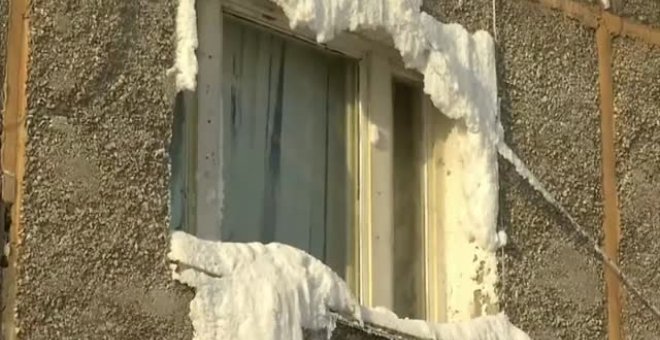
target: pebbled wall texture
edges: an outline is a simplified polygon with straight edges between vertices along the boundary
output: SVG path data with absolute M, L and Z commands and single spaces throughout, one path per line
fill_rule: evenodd
M 621 258 L 623 270 L 629 273 L 635 283 L 644 288 L 646 297 L 656 306 L 660 306 L 660 202 L 658 198 L 660 194 L 660 47 L 655 48 L 627 39 L 615 39 L 613 44 L 614 58 L 615 109 L 617 113 L 617 170 L 622 229 Z M 626 295 L 627 308 L 623 317 L 625 330 L 630 339 L 657 339 L 660 334 L 660 323 L 632 296 Z
M 598 70 L 594 32 L 571 20 L 528 1 L 500 1 L 497 10 L 497 39 L 499 92 L 502 102 L 502 119 L 508 143 L 531 170 L 592 234 L 598 235 L 601 227 L 600 140 L 597 82 Z M 503 309 L 515 323 L 537 340 L 566 339 L 605 339 L 603 284 L 601 264 L 593 259 L 582 243 L 577 241 L 574 233 L 550 205 L 525 182 L 505 160 L 500 159 L 500 213 L 502 226 L 509 234 L 509 243 L 500 258 L 502 263 L 500 295 Z M 458 8 L 455 2 L 437 2 L 428 9 L 444 16 L 445 21 L 463 23 L 470 30 L 484 29 L 493 33 L 491 0 L 473 0 Z
M 653 305 L 660 307 L 660 232 L 660 149 L 660 47 L 654 47 L 628 39 L 620 38 L 613 42 L 614 61 L 615 109 L 617 116 L 617 170 L 622 229 L 621 258 L 623 270 L 629 272 L 636 284 L 644 288 L 645 295 Z M 631 296 L 625 295 L 624 326 L 628 339 L 641 339 L 646 340 L 657 339 L 660 333 L 660 323 Z M 660 29 L 660 1 L 628 0 L 617 0 L 622 3 L 620 13 Z
M 184 339 L 192 337 L 192 329 L 188 316 L 188 303 L 192 293 L 182 286 L 174 284 L 165 261 L 168 248 L 168 162 L 166 148 L 170 137 L 173 103 L 164 72 L 173 64 L 176 1 L 124 0 L 42 0 L 32 2 L 31 12 L 29 77 L 27 86 L 28 102 L 28 131 L 27 158 L 22 217 L 24 241 L 20 251 L 16 317 L 19 339 Z
M 630 18 L 642 23 L 658 28 L 660 28 L 660 1 L 632 0 L 611 0 L 616 5 L 617 13 L 622 16 Z
M 165 72 L 173 63 L 175 0 L 102 0 L 33 0 L 31 13 L 27 164 L 22 220 L 25 236 L 19 259 L 21 267 L 17 294 L 19 339 L 190 339 L 193 333 L 187 313 L 192 291 L 171 281 L 165 258 L 168 247 L 168 171 L 167 146 L 171 133 L 173 97 Z M 595 235 L 601 235 L 600 140 L 597 83 L 597 58 L 593 31 L 527 0 L 497 1 L 498 72 L 507 142 L 579 221 Z M 501 159 L 501 220 L 511 239 L 503 254 L 501 293 L 504 311 L 535 339 L 605 339 L 602 265 L 591 257 L 566 222 Z M 624 38 L 615 40 L 614 78 L 616 95 L 619 188 L 623 235 L 621 251 L 623 266 L 657 306 L 660 302 L 660 216 L 656 198 L 660 193 L 660 119 L 660 50 Z M 492 32 L 491 0 L 447 1 L 425 0 L 424 8 L 444 21 L 460 23 L 472 30 L 485 29 Z M 660 329 L 635 301 L 628 297 L 624 315 L 627 339 L 655 339 Z M 655 1 L 627 0 L 620 13 L 660 27 L 660 9 Z M 0 79 L 4 79 L 4 62 L 7 1 L 0 1 Z M 361 339 L 359 332 L 341 327 L 337 334 Z
M 598 67 L 594 31 L 530 1 L 497 1 L 497 36 L 499 89 L 502 100 L 502 118 L 508 143 L 529 167 L 593 236 L 602 237 L 600 122 L 598 103 Z M 503 250 L 500 292 L 504 309 L 515 323 L 530 333 L 533 339 L 606 339 L 606 321 L 602 264 L 587 251 L 588 244 L 580 241 L 564 219 L 521 179 L 505 160 L 500 159 L 501 223 L 509 234 L 510 244 Z M 660 305 L 660 217 L 656 198 L 660 193 L 660 119 L 660 49 L 626 39 L 616 39 L 613 44 L 616 123 L 619 194 L 623 235 L 621 246 L 622 267 L 645 292 L 654 305 Z M 425 1 L 427 11 L 435 13 L 444 21 L 461 23 L 471 30 L 484 29 L 493 33 L 491 0 L 439 1 Z M 625 295 L 624 316 L 625 339 L 657 339 L 660 327 L 633 297 Z M 655 1 L 613 0 L 617 12 L 640 22 L 660 27 L 660 3 Z M 579 1 L 594 4 L 592 0 Z

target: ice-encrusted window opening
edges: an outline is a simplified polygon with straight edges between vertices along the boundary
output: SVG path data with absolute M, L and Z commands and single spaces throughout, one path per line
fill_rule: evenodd
M 420 11 L 421 1 L 394 0 L 366 2 L 345 0 L 323 1 L 292 1 L 276 0 L 292 27 L 307 28 L 316 33 L 316 39 L 330 47 L 360 53 L 365 52 L 361 44 L 336 43 L 335 36 L 346 30 L 380 30 L 389 33 L 406 66 L 417 70 L 423 77 L 423 88 L 430 98 L 429 104 L 422 104 L 429 126 L 440 125 L 439 129 L 427 131 L 426 136 L 442 136 L 441 140 L 428 145 L 427 153 L 443 161 L 439 167 L 432 163 L 425 167 L 426 190 L 424 198 L 430 207 L 424 217 L 427 222 L 425 238 L 427 252 L 424 264 L 427 278 L 444 281 L 444 285 L 428 284 L 427 318 L 441 321 L 469 320 L 476 308 L 478 314 L 492 313 L 497 310 L 497 298 L 494 292 L 496 277 L 496 259 L 492 251 L 505 242 L 505 235 L 496 231 L 497 197 L 497 169 L 495 147 L 500 135 L 499 123 L 496 116 L 497 107 L 494 52 L 492 38 L 485 32 L 469 33 L 459 25 L 444 25 Z M 378 162 L 388 162 L 388 155 L 380 153 L 391 137 L 391 130 L 377 118 L 383 110 L 383 100 L 373 91 L 361 99 L 360 108 L 366 107 L 360 148 L 372 158 L 361 159 L 361 170 L 369 169 L 359 176 L 367 186 L 371 201 L 362 200 L 361 213 L 357 290 L 361 301 L 371 305 L 386 304 L 373 287 L 382 286 L 373 275 L 379 261 L 387 265 L 391 254 L 382 244 L 391 239 L 392 231 L 381 228 L 385 224 L 393 224 L 378 209 L 385 181 L 379 181 L 376 174 Z M 181 0 L 177 26 L 178 46 L 176 68 L 177 84 L 180 89 L 194 89 L 197 69 L 195 50 L 197 46 L 195 5 L 193 0 Z M 197 206 L 197 229 L 210 228 L 212 233 L 221 215 L 223 196 L 223 183 L 207 173 L 197 180 L 198 190 L 208 190 Z M 259 13 L 262 1 L 197 0 L 217 9 L 200 11 L 200 15 L 221 16 L 222 10 L 230 9 L 255 21 L 269 20 L 269 25 L 281 30 L 282 23 L 273 12 Z M 267 312 L 281 312 L 294 324 L 311 326 L 299 319 L 300 307 L 282 309 L 281 303 L 290 304 L 287 299 L 300 299 L 299 290 L 281 278 L 274 278 L 258 284 L 275 284 L 276 293 L 268 296 L 277 301 L 274 309 L 265 308 L 259 315 L 268 318 Z M 390 56 L 370 50 L 361 65 L 370 72 L 360 74 L 360 84 L 389 86 L 389 78 L 381 75 Z M 193 304 L 205 305 L 204 299 L 224 298 L 235 295 L 231 285 L 222 287 L 204 286 L 211 295 L 200 293 L 201 278 L 184 269 L 193 279 L 177 278 L 199 289 Z M 202 309 L 197 315 L 196 329 L 213 327 L 218 333 L 217 324 L 233 316 Z M 223 155 L 207 145 L 198 145 L 198 151 L 210 166 L 221 162 Z M 244 303 L 269 297 L 256 295 L 237 302 L 234 312 L 251 311 Z M 278 339 L 284 326 L 276 321 L 265 325 Z M 200 49 L 207 53 L 222 54 L 222 47 L 201 45 Z M 180 243 L 173 240 L 173 260 L 181 261 Z M 329 305 L 324 303 L 312 314 L 323 319 Z M 304 276 L 301 282 L 307 286 L 317 284 L 308 282 L 311 278 Z M 222 106 L 222 98 L 217 89 L 210 90 L 216 96 Z M 508 333 L 492 331 L 495 340 Z M 201 326 L 199 318 L 217 326 Z M 203 74 L 215 71 L 200 67 Z M 437 235 L 441 225 L 445 235 Z M 481 298 L 477 298 L 473 292 L 479 290 Z M 482 337 L 460 337 L 478 340 Z M 249 17 L 256 12 L 262 17 Z M 203 128 L 214 128 L 213 123 Z M 432 113 L 438 109 L 444 114 Z M 200 181 L 209 185 L 200 187 Z M 311 328 L 319 326 L 312 321 Z M 254 319 L 246 323 L 263 321 Z
M 190 315 L 193 324 L 195 340 L 235 339 L 240 340 L 262 339 L 267 340 L 303 340 L 303 329 L 314 330 L 326 330 L 330 336 L 335 324 L 335 318 L 330 311 L 339 313 L 356 321 L 370 323 L 421 339 L 464 340 L 530 340 L 524 332 L 512 325 L 504 314 L 482 317 L 463 322 L 435 323 L 419 320 L 401 319 L 384 308 L 367 308 L 359 306 L 346 285 L 334 272 L 317 259 L 295 248 L 277 243 L 264 245 L 259 243 L 233 243 L 202 240 L 178 230 L 172 236 L 169 258 L 173 262 L 174 278 L 195 288 L 197 293 L 190 306 Z

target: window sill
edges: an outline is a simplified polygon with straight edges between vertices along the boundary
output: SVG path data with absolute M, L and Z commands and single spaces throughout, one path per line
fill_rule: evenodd
M 422 339 L 377 325 L 369 323 L 360 323 L 359 321 L 337 314 L 333 314 L 336 318 L 336 328 L 332 333 L 331 340 L 422 340 Z M 305 340 L 323 340 L 327 339 L 326 334 L 326 330 L 316 331 L 309 331 L 305 330 L 304 335 Z

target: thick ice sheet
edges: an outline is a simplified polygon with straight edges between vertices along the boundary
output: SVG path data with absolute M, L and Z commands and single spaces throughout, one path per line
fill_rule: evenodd
M 386 309 L 369 309 L 359 306 L 344 282 L 330 269 L 318 260 L 302 251 L 283 244 L 229 243 L 201 240 L 191 235 L 179 231 L 172 233 L 170 259 L 174 263 L 173 278 L 196 289 L 196 294 L 191 303 L 190 315 L 195 331 L 194 340 L 302 340 L 302 329 L 334 329 L 334 322 L 330 311 L 422 338 L 449 340 L 529 340 L 526 334 L 509 323 L 505 315 L 484 317 L 461 323 L 443 324 L 430 324 L 424 321 L 400 319 Z
M 270 0 L 280 5 L 293 27 L 306 26 L 316 32 L 318 41 L 328 41 L 341 31 L 366 28 L 384 30 L 390 34 L 406 65 L 419 71 L 424 77 L 424 90 L 442 113 L 463 123 L 454 133 L 452 141 L 459 156 L 461 179 L 452 193 L 452 201 L 456 207 L 449 222 L 489 253 L 506 242 L 506 236 L 496 230 L 498 180 L 496 147 L 499 143 L 502 130 L 497 115 L 498 111 L 494 45 L 489 34 L 482 31 L 471 34 L 458 24 L 443 24 L 420 10 L 422 0 Z M 191 315 L 198 339 L 215 339 L 218 331 L 230 339 L 299 339 L 300 326 L 312 328 L 332 321 L 327 312 L 328 308 L 361 317 L 384 316 L 376 311 L 358 309 L 343 283 L 318 261 L 296 255 L 283 262 L 282 256 L 258 255 L 273 253 L 299 253 L 284 245 L 237 245 L 225 244 L 215 257 L 202 252 L 202 256 L 173 247 L 173 258 L 182 261 L 187 257 L 196 266 L 209 270 L 219 270 L 232 279 L 219 279 L 191 269 L 175 275 L 180 280 L 197 288 L 197 295 L 192 305 Z M 194 53 L 198 43 L 194 26 L 194 0 L 181 0 L 177 21 L 177 85 L 179 89 L 194 89 L 197 66 Z M 474 333 L 453 336 L 444 334 L 449 339 L 527 339 L 514 336 L 505 315 L 475 320 L 467 326 L 447 326 Z M 435 328 L 421 321 L 401 323 L 387 322 L 435 336 Z M 297 277 L 274 274 L 296 272 L 302 266 L 307 274 Z M 466 268 L 458 274 L 474 272 L 472 268 Z M 481 331 L 490 327 L 499 331 Z M 274 267 L 275 262 L 287 264 Z
M 461 130 L 462 138 L 458 138 L 456 148 L 461 150 L 464 178 L 470 178 L 461 183 L 463 193 L 455 199 L 465 203 L 457 221 L 470 239 L 475 239 L 484 249 L 493 250 L 505 243 L 506 235 L 497 233 L 496 228 L 498 197 L 498 181 L 496 147 L 501 129 L 497 115 L 497 87 L 493 39 L 487 32 L 481 31 L 471 34 L 458 24 L 443 24 L 420 10 L 422 0 L 374 0 L 366 1 L 344 0 L 271 0 L 280 6 L 290 21 L 291 27 L 306 26 L 316 32 L 318 41 L 327 41 L 344 30 L 373 29 L 384 30 L 390 34 L 406 65 L 417 70 L 424 75 L 424 90 L 443 114 L 465 122 L 465 130 Z M 176 75 L 178 89 L 194 90 L 198 66 L 195 57 L 197 38 L 195 22 L 194 0 L 180 0 L 177 18 L 177 56 L 175 66 L 172 70 Z
M 181 91 L 185 90 L 194 91 L 196 87 L 196 78 L 198 70 L 198 63 L 196 57 L 196 50 L 198 46 L 197 25 L 197 19 L 195 7 L 195 0 L 179 0 L 176 19 L 176 36 L 177 46 L 176 51 L 175 64 L 172 68 L 168 70 L 168 75 L 173 76 L 174 78 L 177 91 Z
M 380 29 L 389 33 L 405 64 L 409 67 L 414 68 L 424 75 L 424 89 L 438 109 L 450 118 L 464 120 L 466 128 L 458 146 L 463 156 L 463 172 L 468 180 L 462 182 L 462 197 L 457 197 L 469 208 L 463 210 L 458 222 L 462 225 L 467 237 L 476 239 L 482 247 L 492 250 L 504 244 L 506 239 L 505 235 L 496 231 L 498 203 L 498 181 L 496 147 L 501 129 L 497 115 L 498 109 L 496 69 L 493 39 L 487 32 L 481 31 L 471 34 L 458 24 L 443 24 L 421 10 L 422 0 L 383 0 L 365 1 L 343 0 L 272 0 L 282 8 L 292 27 L 305 26 L 317 33 L 317 40 L 321 42 L 329 40 L 342 31 L 365 29 Z

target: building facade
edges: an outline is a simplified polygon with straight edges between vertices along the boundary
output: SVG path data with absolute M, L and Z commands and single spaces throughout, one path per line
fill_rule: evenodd
M 2 331 L 6 339 L 192 339 L 192 327 L 188 314 L 194 291 L 172 280 L 166 257 L 171 229 L 182 229 L 206 238 L 291 242 L 321 259 L 344 276 L 365 304 L 384 304 L 403 315 L 442 321 L 451 319 L 451 310 L 442 304 L 449 298 L 427 287 L 448 277 L 454 282 L 473 282 L 479 289 L 455 293 L 471 302 L 455 312 L 456 319 L 504 311 L 534 339 L 655 339 L 660 330 L 656 318 L 622 288 L 620 299 L 609 298 L 603 267 L 568 223 L 507 161 L 499 159 L 499 227 L 508 233 L 508 243 L 484 261 L 497 283 L 464 278 L 461 272 L 439 275 L 428 270 L 444 244 L 429 245 L 424 226 L 428 214 L 440 212 L 418 208 L 441 205 L 428 200 L 417 166 L 427 151 L 419 137 L 430 108 L 424 101 L 420 76 L 402 67 L 387 47 L 387 40 L 373 34 L 369 42 L 341 41 L 321 48 L 309 43 L 304 35 L 286 34 L 287 23 L 258 9 L 230 5 L 242 2 L 197 0 L 199 74 L 196 94 L 177 92 L 174 78 L 166 72 L 174 64 L 177 51 L 177 1 L 11 1 L 0 3 L 0 75 L 3 79 L 2 195 L 5 212 L 4 229 L 10 244 L 4 271 Z M 654 198 L 660 189 L 660 7 L 654 2 L 626 1 L 610 8 L 610 14 L 639 23 L 649 34 L 627 34 L 624 29 L 611 32 L 615 163 L 607 160 L 607 136 L 603 134 L 603 70 L 597 42 L 598 19 L 605 21 L 597 5 L 586 1 L 424 1 L 422 9 L 442 22 L 458 22 L 470 31 L 486 30 L 495 38 L 500 116 L 508 144 L 585 229 L 597 238 L 621 240 L 614 246 L 623 270 L 655 306 L 660 304 L 660 216 Z M 358 269 L 370 266 L 350 249 L 364 249 L 350 229 L 331 230 L 326 226 L 358 225 L 364 207 L 342 198 L 356 194 L 345 169 L 364 169 L 360 157 L 351 154 L 349 133 L 360 129 L 343 116 L 361 91 L 349 91 L 363 77 L 379 88 L 372 95 L 375 98 L 391 97 L 390 130 L 379 133 L 399 137 L 386 150 L 374 148 L 370 162 L 396 165 L 378 174 L 393 179 L 390 185 L 370 192 L 375 196 L 369 202 L 383 210 L 367 212 L 374 225 L 392 225 L 389 235 L 399 251 L 378 253 L 386 266 L 372 268 L 373 277 Z M 213 157 L 201 157 L 221 150 L 233 177 L 220 181 L 191 175 L 197 169 L 218 169 Z M 279 110 L 296 116 L 289 125 L 269 123 L 268 117 L 250 116 L 250 106 L 271 106 L 274 118 Z M 218 104 L 231 113 L 222 125 L 201 124 Z M 369 63 L 379 72 L 353 74 L 362 53 L 379 56 Z M 218 219 L 211 207 L 223 202 L 227 228 L 200 230 Z M 615 210 L 606 211 L 612 205 L 604 174 L 614 164 Z M 334 335 L 368 336 L 348 321 Z M 215 53 L 232 56 L 232 64 L 205 66 Z M 224 138 L 223 150 L 210 148 L 196 137 Z M 268 220 L 241 224 L 256 218 L 251 208 L 269 212 Z M 270 102 L 269 91 L 283 90 L 282 103 Z M 263 157 L 250 157 L 255 145 L 266 145 Z M 379 189 L 406 199 L 379 199 Z M 299 201 L 306 196 L 305 203 L 279 206 L 277 202 Z M 488 289 L 496 289 L 491 301 L 482 297 Z M 364 99 L 373 107 L 388 101 Z M 397 211 L 384 220 L 383 210 Z M 310 192 L 297 192 L 301 182 Z M 255 96 L 231 96 L 241 91 Z M 189 182 L 198 183 L 191 193 Z

